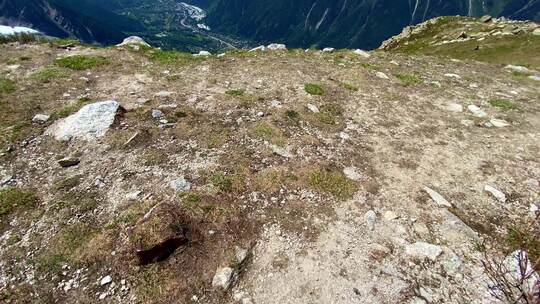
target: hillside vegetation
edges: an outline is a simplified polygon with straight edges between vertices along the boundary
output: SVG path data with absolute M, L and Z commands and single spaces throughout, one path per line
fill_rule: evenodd
M 498 20 L 488 23 L 466 18 L 444 18 L 420 26 L 387 43 L 387 48 L 369 52 L 346 50 L 237 50 L 209 56 L 162 50 L 142 45 L 102 48 L 72 42 L 6 38 L 0 47 L 0 302 L 7 303 L 504 303 L 512 301 L 537 301 L 539 260 L 540 139 L 538 25 Z M 519 33 L 477 36 L 509 23 L 519 29 Z M 521 273 L 517 261 L 529 262 Z

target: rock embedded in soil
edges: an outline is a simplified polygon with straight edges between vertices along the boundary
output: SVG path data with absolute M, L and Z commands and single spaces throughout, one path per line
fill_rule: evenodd
M 346 177 L 354 181 L 358 181 L 361 180 L 363 176 L 359 173 L 356 167 L 347 167 L 343 169 L 343 173 L 344 173 Z
M 427 192 L 432 199 L 438 206 L 447 207 L 449 208 L 452 207 L 451 203 L 447 201 L 444 197 L 432 189 L 428 187 L 424 187 L 423 189 Z
M 183 177 L 180 177 L 173 180 L 169 183 L 170 188 L 178 192 L 181 191 L 186 191 L 190 189 L 192 184 Z
M 234 271 L 232 268 L 228 267 L 224 267 L 217 270 L 216 273 L 213 278 L 212 282 L 212 286 L 215 288 L 226 290 L 230 287 L 231 284 L 233 279 Z
M 47 129 L 46 134 L 54 136 L 55 139 L 61 141 L 68 141 L 72 139 L 77 139 L 92 140 L 104 136 L 107 131 L 114 122 L 115 118 L 120 107 L 120 105 L 117 101 L 109 100 L 110 101 L 97 102 L 83 106 L 79 111 L 57 122 Z
M 436 261 L 438 257 L 442 254 L 443 251 L 441 247 L 439 246 L 420 241 L 413 244 L 407 245 L 405 249 L 407 255 L 418 258 L 422 259 L 427 258 L 432 261 Z
M 499 201 L 502 203 L 505 203 L 507 199 L 505 194 L 503 192 L 496 188 L 490 185 L 486 185 L 484 188 L 485 191 L 488 192 Z
M 80 163 L 80 159 L 75 157 L 65 157 L 67 158 L 60 159 L 58 162 L 58 163 L 61 167 L 66 168 L 76 166 Z
M 50 118 L 50 115 L 44 114 L 37 114 L 33 117 L 32 122 L 37 123 L 43 123 L 47 122 Z
M 469 104 L 468 109 L 472 114 L 474 116 L 480 118 L 486 117 L 487 115 L 487 113 L 485 112 L 477 106 L 475 105 L 470 105 Z
M 375 212 L 376 211 L 370 210 L 364 215 L 364 217 L 369 230 L 374 230 L 376 221 L 377 220 L 377 216 Z
M 109 275 L 108 275 L 104 277 L 100 280 L 100 284 L 101 286 L 106 285 L 112 282 L 112 277 Z

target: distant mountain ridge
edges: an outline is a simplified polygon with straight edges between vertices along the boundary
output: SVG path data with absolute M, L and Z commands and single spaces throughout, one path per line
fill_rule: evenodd
M 319 46 L 375 48 L 385 39 L 399 33 L 404 26 L 418 23 L 437 16 L 450 15 L 480 16 L 484 14 L 503 15 L 518 19 L 540 20 L 540 0 L 491 0 L 485 1 L 471 0 L 298 0 L 293 2 L 286 0 L 214 0 L 207 22 L 213 28 L 229 33 L 265 42 L 280 41 L 298 47 Z
M 292 47 L 315 47 L 358 48 L 370 49 L 378 47 L 382 41 L 401 32 L 402 28 L 437 16 L 450 15 L 479 16 L 485 14 L 540 21 L 540 0 L 295 0 L 182 0 L 187 3 L 199 6 L 206 10 L 208 17 L 200 22 L 210 26 L 212 33 L 220 35 L 221 39 L 233 38 L 249 40 L 258 43 L 282 42 Z M 84 42 L 108 44 L 117 43 L 130 34 L 141 35 L 157 46 L 188 50 L 209 48 L 214 49 L 225 47 L 214 39 L 183 24 L 184 13 L 178 10 L 180 0 L 0 0 L 0 24 L 29 26 L 52 36 L 63 37 L 76 37 Z

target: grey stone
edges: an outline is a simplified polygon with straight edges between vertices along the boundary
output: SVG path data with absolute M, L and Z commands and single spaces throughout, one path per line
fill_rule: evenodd
M 106 285 L 112 282 L 112 277 L 109 275 L 108 275 L 104 277 L 100 280 L 100 284 L 101 286 Z
M 381 72 L 376 72 L 376 77 L 378 77 L 378 78 L 387 80 L 390 79 L 385 73 Z
M 164 117 L 164 115 L 162 111 L 157 109 L 153 109 L 151 114 L 154 119 L 162 119 L 160 118 Z
M 447 201 L 444 197 L 432 189 L 428 187 L 424 187 L 423 189 L 429 194 L 432 199 L 438 206 L 447 207 L 452 207 L 451 203 Z
M 373 210 L 369 210 L 364 216 L 367 225 L 369 229 L 370 230 L 374 230 L 375 226 L 375 223 L 377 219 L 377 215 L 376 214 Z
M 413 244 L 407 245 L 405 249 L 407 255 L 418 258 L 427 258 L 432 261 L 435 261 L 442 253 L 442 248 L 439 246 L 431 244 L 424 242 L 416 242 Z
M 232 282 L 234 271 L 232 268 L 228 267 L 224 267 L 217 270 L 216 273 L 213 278 L 212 282 L 212 286 L 215 288 L 220 288 L 224 290 L 227 290 L 230 286 Z
M 193 56 L 198 57 L 208 57 L 212 55 L 210 52 L 202 50 L 203 51 L 198 52 L 200 53 L 194 54 L 193 55 Z
M 477 106 L 475 105 L 470 105 L 469 104 L 468 109 L 472 114 L 474 116 L 480 118 L 486 117 L 487 115 L 487 113 L 485 112 Z
M 329 53 L 334 52 L 335 50 L 335 48 L 327 47 L 328 48 L 324 48 L 322 51 L 322 52 Z
M 316 106 L 312 104 L 307 104 L 307 108 L 314 113 L 318 113 L 320 112 L 317 106 Z
M 75 157 L 65 157 L 67 158 L 60 159 L 58 162 L 59 165 L 64 168 L 75 166 L 79 164 L 80 163 L 80 159 Z
M 443 266 L 446 272 L 447 273 L 452 275 L 458 272 L 461 266 L 462 266 L 462 262 L 460 258 L 456 254 L 452 254 L 451 257 L 443 262 Z
M 459 113 L 463 112 L 463 106 L 461 104 L 453 103 L 449 103 L 448 105 L 447 103 L 446 109 L 451 112 L 454 112 Z
M 274 51 L 283 50 L 287 50 L 287 49 L 286 45 L 282 44 L 273 43 L 265 47 L 269 50 Z
M 501 128 L 505 127 L 510 126 L 510 123 L 502 119 L 500 119 L 492 118 L 490 121 L 491 124 L 496 127 Z
M 363 176 L 358 172 L 356 167 L 347 167 L 343 169 L 343 173 L 344 173 L 346 177 L 352 180 L 357 181 L 361 179 L 362 179 Z
M 36 123 L 42 123 L 46 122 L 50 119 L 50 115 L 44 114 L 38 114 L 33 117 L 32 121 Z
M 499 201 L 503 203 L 505 203 L 507 199 L 505 194 L 501 191 L 494 187 L 489 185 L 486 185 L 484 188 L 485 191 L 490 193 L 492 195 Z
M 46 134 L 54 136 L 55 139 L 61 141 L 68 141 L 74 138 L 78 138 L 86 140 L 92 140 L 96 138 L 104 136 L 107 131 L 114 121 L 120 106 L 118 102 L 111 100 L 89 104 L 84 106 L 77 112 L 57 122 L 47 129 Z
M 481 17 L 480 20 L 481 22 L 486 23 L 487 23 L 493 20 L 493 17 L 489 15 L 485 15 Z
M 188 181 L 183 177 L 179 177 L 179 178 L 172 180 L 169 184 L 169 185 L 173 190 L 178 191 L 186 191 L 190 189 L 191 189 L 191 183 Z
M 122 43 L 116 45 L 120 47 L 122 46 L 133 45 L 140 45 L 149 47 L 151 46 L 140 37 L 136 36 L 131 36 L 126 38 L 125 38 Z
M 366 59 L 371 57 L 371 55 L 367 52 L 363 50 L 359 49 L 355 49 L 357 50 L 354 50 L 354 54 L 360 55 L 361 57 L 366 58 Z
M 238 264 L 242 264 L 244 262 L 248 255 L 249 251 L 246 249 L 236 246 L 235 249 L 235 255 L 236 261 Z

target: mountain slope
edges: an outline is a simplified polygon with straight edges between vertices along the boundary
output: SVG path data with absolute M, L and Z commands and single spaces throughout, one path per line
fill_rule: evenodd
M 61 38 L 71 36 L 86 42 L 98 42 L 106 44 L 116 43 L 124 38 L 127 32 L 141 31 L 144 27 L 138 22 L 132 19 L 121 16 L 98 6 L 93 1 L 87 0 L 74 1 L 66 0 L 21 0 L 13 1 L 5 0 L 0 3 L 0 20 L 4 23 L 30 26 L 41 31 L 45 34 Z
M 383 40 L 398 33 L 406 25 L 418 23 L 437 16 L 450 15 L 466 15 L 477 16 L 487 13 L 509 15 L 521 18 L 537 18 L 539 1 L 505 0 L 494 1 L 436 0 L 423 1 L 391 0 L 304 0 L 291 2 L 283 0 L 216 0 L 207 22 L 213 27 L 226 32 L 266 42 L 281 41 L 296 47 L 318 46 L 374 48 Z

